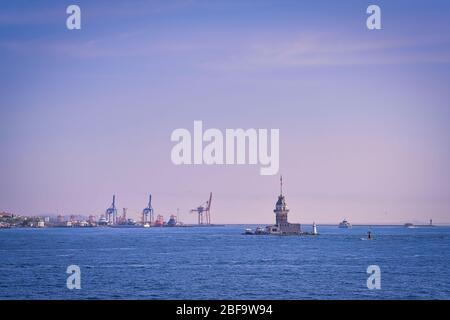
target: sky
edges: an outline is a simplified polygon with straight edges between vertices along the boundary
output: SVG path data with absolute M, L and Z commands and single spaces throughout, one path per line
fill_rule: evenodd
M 209 192 L 213 192 L 211 219 L 213 223 L 271 223 L 275 221 L 273 210 L 279 191 L 279 175 L 261 176 L 256 165 L 175 166 L 171 160 L 171 132 L 179 127 L 193 131 L 193 121 L 201 120 L 205 129 L 275 128 L 280 130 L 280 169 L 284 182 L 284 192 L 290 209 L 289 221 L 304 223 L 337 223 L 345 218 L 354 223 L 424 223 L 431 219 L 436 223 L 450 223 L 450 26 L 448 1 L 301 1 L 197 1 L 193 0 L 165 1 L 12 1 L 0 0 L 0 210 L 31 215 L 62 214 L 103 214 L 115 193 L 119 208 L 127 207 L 130 215 L 137 218 L 152 194 L 155 213 L 166 216 L 177 212 L 184 223 L 196 222 L 196 216 L 188 211 L 207 200 Z M 66 7 L 75 3 L 81 7 L 81 30 L 67 30 Z M 368 30 L 366 9 L 372 3 L 381 7 L 382 30 Z

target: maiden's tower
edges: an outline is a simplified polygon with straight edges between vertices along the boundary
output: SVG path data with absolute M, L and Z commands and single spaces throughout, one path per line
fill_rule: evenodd
M 299 235 L 302 233 L 301 229 L 301 225 L 296 223 L 288 223 L 288 214 L 289 210 L 285 198 L 283 194 L 283 181 L 281 175 L 280 180 L 280 194 L 276 203 L 274 211 L 276 218 L 276 224 L 266 227 L 267 232 L 271 234 L 290 235 Z

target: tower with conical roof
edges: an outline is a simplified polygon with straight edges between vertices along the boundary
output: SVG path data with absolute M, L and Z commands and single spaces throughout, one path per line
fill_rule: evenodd
M 288 217 L 289 209 L 283 194 L 283 181 L 281 175 L 280 180 L 280 194 L 276 203 L 275 207 L 274 212 L 276 216 L 276 224 L 271 226 L 267 226 L 266 229 L 269 234 L 278 234 L 287 235 L 292 234 L 297 235 L 301 234 L 301 225 L 297 223 L 288 223 Z
M 274 211 L 274 212 L 276 216 L 276 223 L 279 227 L 280 226 L 288 224 L 288 222 L 287 218 L 289 210 L 283 194 L 283 186 L 282 175 L 280 178 L 280 194 L 278 197 Z

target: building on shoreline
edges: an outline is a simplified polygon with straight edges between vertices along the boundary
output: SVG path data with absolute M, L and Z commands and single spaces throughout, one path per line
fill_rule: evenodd
M 280 194 L 276 203 L 274 211 L 276 218 L 276 225 L 271 225 L 266 227 L 266 231 L 270 234 L 289 235 L 298 235 L 302 233 L 301 228 L 301 224 L 295 223 L 288 223 L 288 217 L 289 209 L 284 195 L 283 194 L 283 184 L 282 177 L 280 177 Z

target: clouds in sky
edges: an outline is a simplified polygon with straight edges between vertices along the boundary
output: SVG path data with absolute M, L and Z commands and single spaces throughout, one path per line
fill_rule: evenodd
M 331 1 L 79 1 L 82 11 L 82 30 L 69 32 L 65 27 L 67 2 L 43 1 L 13 1 L 2 4 L 0 16 L 0 117 L 0 145 L 4 151 L 0 166 L 0 210 L 47 212 L 57 209 L 78 213 L 102 210 L 114 192 L 132 210 L 140 210 L 150 192 L 154 193 L 159 209 L 168 213 L 176 207 L 189 208 L 211 190 L 215 192 L 217 222 L 272 222 L 273 194 L 277 192 L 277 177 L 262 179 L 254 168 L 174 167 L 170 160 L 170 131 L 180 127 L 190 127 L 194 120 L 203 120 L 206 127 L 226 128 L 249 127 L 280 128 L 281 154 L 281 171 L 286 177 L 286 188 L 293 216 L 298 215 L 300 221 L 339 221 L 343 215 L 356 222 L 398 222 L 411 216 L 426 221 L 434 211 L 444 221 L 450 209 L 450 186 L 449 95 L 445 85 L 450 82 L 450 26 L 446 14 L 449 2 L 405 1 L 380 1 L 384 29 L 372 32 L 365 28 L 365 1 L 349 1 L 339 4 Z M 376 213 L 390 211 L 389 217 L 378 217 Z M 204 182 L 200 187 L 192 182 L 199 179 Z M 253 197 L 257 202 L 249 203 L 247 197 Z

